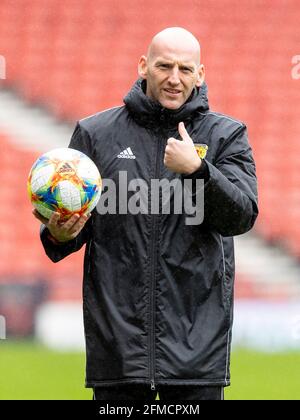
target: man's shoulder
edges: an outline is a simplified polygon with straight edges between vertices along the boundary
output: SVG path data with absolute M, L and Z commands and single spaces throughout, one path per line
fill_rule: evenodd
M 213 124 L 217 124 L 221 129 L 236 129 L 240 128 L 242 129 L 246 128 L 246 127 L 245 123 L 231 116 L 210 110 L 206 113 L 206 117 L 208 121 L 209 121 Z
M 111 108 L 106 109 L 97 113 L 84 118 L 79 121 L 79 125 L 84 129 L 89 132 L 93 132 L 105 127 L 107 128 L 110 124 L 114 124 L 119 116 L 123 113 L 125 109 L 125 105 L 116 106 Z
M 212 111 L 208 111 L 206 114 L 206 121 L 209 125 L 213 125 L 217 126 L 220 130 L 224 130 L 228 132 L 232 132 L 240 129 L 242 130 L 246 128 L 246 124 L 244 122 L 237 119 L 228 115 L 223 114 L 219 112 Z

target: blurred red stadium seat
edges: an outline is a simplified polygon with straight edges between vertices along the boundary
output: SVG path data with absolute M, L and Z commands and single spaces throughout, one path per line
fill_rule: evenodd
M 37 152 L 31 152 L 17 148 L 7 135 L 0 135 L 0 142 L 1 146 L 0 161 L 1 170 L 0 175 L 0 183 L 1 195 L 6 197 L 0 208 L 0 217 L 2 221 L 0 225 L 0 284 L 18 280 L 21 283 L 28 280 L 39 282 L 41 278 L 48 281 L 50 295 L 60 298 L 61 292 L 64 299 L 80 299 L 82 274 L 83 253 L 80 252 L 69 257 L 64 261 L 57 265 L 50 262 L 44 252 L 39 237 L 39 222 L 35 220 L 32 214 L 32 207 L 29 201 L 26 190 L 26 182 L 30 169 L 37 157 Z M 55 278 L 65 279 L 73 279 L 62 286 L 58 287 Z M 16 161 L 18 166 L 16 171 Z
M 206 66 L 210 101 L 213 109 L 232 115 L 247 123 L 250 140 L 256 160 L 259 185 L 260 215 L 255 229 L 269 241 L 283 243 L 289 251 L 300 258 L 300 179 L 299 170 L 300 164 L 299 141 L 300 135 L 299 102 L 300 82 L 291 78 L 291 60 L 293 55 L 299 54 L 300 36 L 299 26 L 300 12 L 298 0 L 290 0 L 286 2 L 269 0 L 260 3 L 231 0 L 225 8 L 224 3 L 211 0 L 204 2 L 178 0 L 175 5 L 171 0 L 146 2 L 118 0 L 86 1 L 69 0 L 65 2 L 51 0 L 51 4 L 37 0 L 21 0 L 19 8 L 10 0 L 2 0 L 0 11 L 0 54 L 5 56 L 8 65 L 6 85 L 17 88 L 28 101 L 45 104 L 57 117 L 71 121 L 119 104 L 136 77 L 136 66 L 139 56 L 144 53 L 153 34 L 167 26 L 181 25 L 192 31 L 202 42 L 204 62 Z M 16 150 L 4 137 L 0 137 L 1 147 L 0 163 L 2 169 L 0 174 L 1 190 L 9 198 L 0 210 L 0 215 L 8 220 L 8 225 L 0 228 L 0 233 L 18 232 L 18 251 L 27 244 L 25 238 L 22 246 L 22 222 L 12 225 L 22 207 L 22 216 L 33 233 L 36 243 L 33 247 L 32 259 L 36 256 L 47 269 L 50 276 L 61 268 L 53 268 L 41 251 L 37 252 L 39 241 L 36 231 L 37 226 L 33 226 L 30 206 L 24 193 L 24 180 L 36 156 Z M 11 163 L 20 152 L 20 170 L 17 174 Z M 76 255 L 73 272 L 78 278 L 81 257 Z M 1 258 L 1 267 L 6 267 L 6 262 Z M 16 261 L 15 271 L 22 270 Z M 9 246 L 6 242 L 3 247 L 8 253 Z M 5 184 L 4 179 L 10 179 L 10 185 Z

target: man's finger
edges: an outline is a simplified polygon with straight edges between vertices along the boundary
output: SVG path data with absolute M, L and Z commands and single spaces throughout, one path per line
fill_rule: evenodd
M 193 142 L 187 131 L 183 122 L 180 122 L 178 126 L 178 130 L 181 137 L 183 141 L 189 142 Z
M 69 230 L 70 235 L 71 234 L 75 233 L 80 232 L 86 223 L 88 221 L 89 217 L 88 215 L 82 215 L 74 224 Z
M 171 153 L 172 149 L 170 145 L 168 144 L 165 149 L 165 154 L 167 154 L 167 155 Z
M 75 237 L 79 234 L 87 222 L 89 218 L 89 217 L 84 215 L 80 217 L 80 218 L 73 226 L 69 231 L 69 233 Z
M 56 212 L 53 212 L 48 222 L 48 225 L 52 227 L 53 227 L 57 226 L 60 218 L 60 214 Z
M 167 144 L 168 145 L 170 145 L 177 142 L 177 141 L 179 141 L 174 138 L 172 137 L 168 139 Z
M 65 223 L 61 225 L 66 232 L 70 232 L 74 226 L 78 221 L 80 219 L 80 215 L 76 214 L 73 214 Z
M 35 218 L 41 222 L 42 223 L 46 225 L 47 224 L 49 220 L 44 217 L 43 217 L 35 208 L 32 212 Z

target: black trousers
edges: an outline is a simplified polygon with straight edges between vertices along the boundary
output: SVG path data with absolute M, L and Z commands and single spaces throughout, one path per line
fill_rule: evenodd
M 178 401 L 181 400 L 193 400 L 197 401 L 206 400 L 224 400 L 224 388 L 220 386 L 215 387 L 213 386 L 199 386 L 185 385 L 181 386 L 173 385 L 161 385 L 157 386 L 157 390 L 151 390 L 150 385 L 136 384 L 132 384 L 130 385 L 121 385 L 105 387 L 100 387 L 94 388 L 94 400 L 131 400 L 150 401 L 154 401 L 158 392 L 160 400 Z

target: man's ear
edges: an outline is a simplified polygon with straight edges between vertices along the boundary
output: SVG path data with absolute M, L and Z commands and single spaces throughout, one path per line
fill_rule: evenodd
M 138 73 L 141 78 L 146 79 L 147 77 L 147 57 L 143 55 L 140 59 L 138 65 Z
M 198 69 L 198 73 L 197 77 L 196 86 L 199 87 L 204 83 L 205 77 L 205 69 L 203 64 L 201 64 Z

